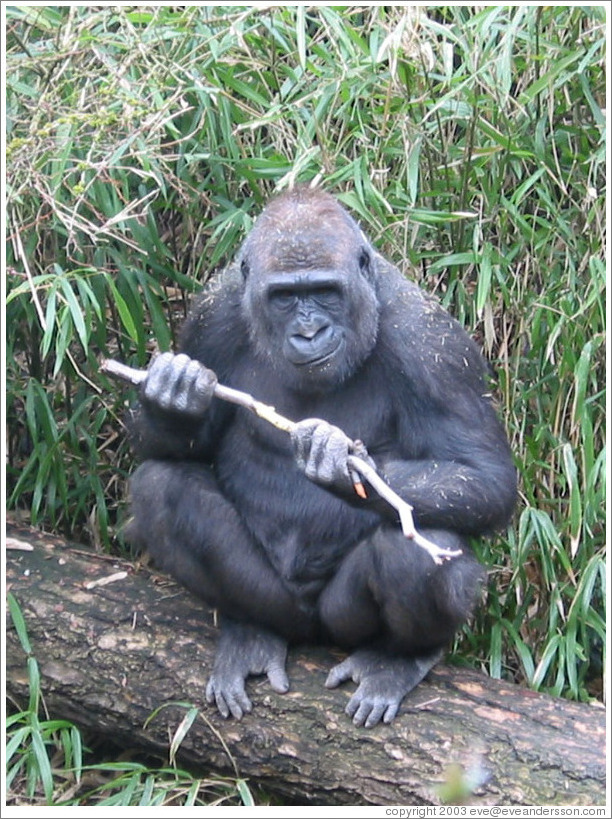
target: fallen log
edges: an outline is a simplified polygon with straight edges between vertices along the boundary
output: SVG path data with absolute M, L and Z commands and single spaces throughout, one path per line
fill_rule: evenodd
M 605 709 L 561 700 L 493 679 L 471 670 L 439 666 L 407 698 L 395 723 L 370 730 L 355 728 L 343 712 L 351 686 L 330 690 L 323 687 L 327 672 L 339 657 L 327 649 L 307 647 L 290 651 L 288 669 L 292 689 L 285 695 L 274 694 L 263 677 L 249 683 L 255 710 L 241 721 L 224 720 L 205 701 L 204 688 L 213 657 L 215 638 L 213 616 L 198 600 L 162 575 L 140 565 L 71 546 L 61 539 L 8 523 L 7 586 L 18 601 L 26 621 L 33 653 L 39 663 L 46 706 L 52 717 L 65 718 L 125 746 L 167 756 L 169 740 L 186 713 L 178 705 L 161 709 L 151 721 L 147 720 L 163 703 L 190 702 L 201 708 L 202 719 L 195 720 L 181 746 L 178 761 L 221 775 L 239 775 L 298 805 L 440 805 L 441 787 L 458 768 L 473 785 L 467 801 L 472 805 L 605 805 Z M 7 627 L 6 669 L 7 693 L 19 701 L 27 701 L 26 660 L 11 623 Z

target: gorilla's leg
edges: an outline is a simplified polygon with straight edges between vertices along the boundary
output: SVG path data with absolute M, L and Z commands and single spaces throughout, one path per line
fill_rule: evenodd
M 211 472 L 199 464 L 146 461 L 136 471 L 131 481 L 132 519 L 128 533 L 130 539 L 149 551 L 157 565 L 222 613 L 221 633 L 213 671 L 207 689 L 209 702 L 214 700 L 223 716 L 233 715 L 238 718 L 252 707 L 245 691 L 245 680 L 249 675 L 267 673 L 272 686 L 276 691 L 285 692 L 289 685 L 284 669 L 286 654 L 286 638 L 301 636 L 300 628 L 307 631 L 309 627 L 295 597 L 288 591 L 260 548 L 243 525 L 233 506 L 221 493 Z M 242 625 L 241 620 L 259 625 Z
M 424 536 L 443 547 L 463 549 L 464 554 L 439 566 L 421 549 L 406 539 L 398 529 L 384 526 L 357 546 L 347 557 L 320 597 L 320 612 L 323 623 L 336 643 L 358 649 L 342 663 L 331 670 L 326 685 L 331 688 L 350 678 L 359 685 L 346 710 L 356 724 L 371 727 L 380 721 L 391 722 L 398 710 L 403 697 L 419 683 L 441 656 L 445 645 L 470 614 L 478 596 L 483 572 L 465 542 L 455 534 L 444 531 L 423 531 Z
M 223 496 L 212 473 L 200 464 L 149 460 L 144 462 L 133 475 L 130 486 L 132 519 L 127 534 L 128 538 L 148 551 L 158 566 L 172 575 L 190 590 L 229 617 L 256 623 L 292 637 L 292 627 L 298 628 L 300 611 L 295 597 L 285 585 L 261 548 L 244 525 L 232 504 Z

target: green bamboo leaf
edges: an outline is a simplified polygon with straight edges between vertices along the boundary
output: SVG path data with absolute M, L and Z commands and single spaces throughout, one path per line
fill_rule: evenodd
M 24 296 L 31 298 L 33 287 L 39 290 L 44 290 L 49 283 L 53 283 L 56 279 L 56 274 L 46 274 L 33 277 L 31 281 L 27 281 L 15 286 L 15 285 L 9 282 L 10 293 L 9 291 L 6 298 L 6 305 L 10 304 L 11 302 Z
M 546 172 L 546 168 L 540 168 L 529 176 L 514 192 L 510 200 L 515 207 L 521 204 L 524 198 L 536 183 Z
M 491 261 L 492 247 L 490 243 L 486 242 L 483 246 L 479 267 L 479 274 L 477 282 L 476 299 L 476 311 L 479 318 L 481 319 L 485 304 L 489 298 L 492 278 L 492 266 Z
M 169 753 L 169 758 L 171 766 L 175 764 L 176 755 L 185 737 L 191 728 L 199 713 L 199 709 L 195 707 L 189 708 L 175 732 L 172 738 Z
M 491 628 L 489 658 L 489 675 L 495 679 L 501 679 L 502 675 L 502 659 L 503 655 L 502 640 L 502 630 L 499 623 L 494 623 Z
M 238 779 L 236 782 L 237 789 L 241 799 L 244 806 L 255 806 L 255 802 L 252 794 L 248 786 L 246 781 L 242 779 Z
M 5 782 L 6 793 L 10 792 L 13 783 L 18 777 L 22 776 L 22 769 L 26 768 L 30 758 L 28 754 L 19 754 L 16 763 L 9 767 L 7 764 L 7 772 Z
M 553 661 L 557 657 L 562 638 L 556 633 L 547 643 L 541 656 L 532 678 L 531 685 L 537 690 L 541 687 Z
M 38 731 L 33 731 L 31 737 L 32 747 L 36 761 L 38 776 L 42 784 L 47 804 L 51 805 L 53 798 L 53 777 L 50 763 L 46 747 L 40 734 Z
M 75 270 L 73 273 L 78 291 L 82 302 L 93 310 L 98 319 L 102 319 L 103 315 L 103 306 L 99 301 L 95 292 L 88 280 L 87 276 L 91 272 L 87 270 Z
M 55 326 L 57 299 L 57 293 L 56 288 L 52 286 L 47 293 L 47 303 L 45 313 L 45 325 L 42 339 L 41 340 L 41 355 L 44 360 L 47 356 L 55 334 Z
M 138 805 L 142 807 L 153 804 L 153 794 L 154 790 L 155 780 L 153 776 L 149 774 L 146 778 L 143 789 L 142 788 L 142 793 L 138 801 Z
M 32 650 L 27 631 L 26 623 L 18 603 L 12 592 L 7 592 L 7 601 L 11 618 L 22 648 L 27 655 L 31 654 Z
M 411 146 L 408 156 L 408 163 L 407 167 L 408 175 L 408 184 L 409 200 L 411 205 L 415 204 L 418 198 L 419 186 L 419 176 L 421 157 L 421 153 L 422 139 L 416 139 Z
M 29 711 L 35 716 L 38 712 L 38 708 L 41 694 L 40 679 L 40 670 L 36 659 L 30 655 L 27 659 L 27 663 L 29 687 Z
M 123 806 L 131 806 L 135 797 L 136 791 L 140 787 L 142 779 L 142 775 L 135 772 L 125 780 L 125 787 L 117 795 L 117 801 L 115 804 Z
M 59 284 L 60 288 L 68 306 L 73 323 L 83 347 L 86 350 L 88 346 L 89 337 L 89 333 L 84 320 L 82 309 L 77 300 L 71 285 L 67 279 L 61 278 Z
M 577 424 L 581 424 L 584 418 L 588 413 L 585 404 L 591 373 L 591 364 L 594 345 L 594 341 L 588 341 L 582 349 L 574 374 L 574 386 L 575 394 L 572 415 L 573 422 Z
M 72 314 L 68 305 L 64 305 L 60 310 L 58 314 L 58 328 L 55 339 L 55 364 L 53 372 L 54 379 L 57 376 L 63 364 L 73 336 Z
M 580 544 L 580 537 L 582 526 L 582 503 L 580 489 L 578 481 L 578 472 L 576 463 L 574 457 L 571 444 L 568 443 L 563 446 L 562 451 L 564 470 L 569 490 L 570 528 L 570 535 L 571 555 L 574 559 Z
M 553 64 L 552 68 L 541 76 L 536 80 L 522 92 L 519 98 L 519 102 L 523 105 L 530 103 L 538 95 L 548 88 L 555 87 L 556 81 L 563 72 L 572 65 L 576 63 L 582 56 L 582 52 L 575 52 L 563 57 Z
M 106 280 L 110 290 L 122 323 L 129 337 L 136 342 L 138 341 L 138 331 L 136 325 L 129 308 L 125 300 L 118 290 L 115 284 L 110 276 L 106 276 Z
M 434 273 L 445 268 L 460 265 L 473 265 L 478 263 L 480 259 L 478 255 L 471 251 L 448 254 L 440 258 L 430 266 L 429 271 L 430 273 Z
M 571 693 L 575 698 L 579 698 L 579 688 L 577 668 L 577 663 L 583 662 L 586 659 L 578 642 L 575 628 L 575 624 L 568 624 L 565 636 L 565 667 L 567 684 Z
M 185 807 L 192 807 L 197 804 L 196 799 L 197 801 L 198 794 L 200 787 L 200 782 L 201 781 L 197 780 L 192 783 L 187 792 L 184 804 Z
M 505 618 L 502 622 L 506 630 L 511 636 L 513 646 L 519 657 L 526 677 L 531 686 L 534 677 L 535 669 L 531 652 L 529 648 L 524 641 L 513 624 Z
M 51 35 L 56 32 L 63 22 L 65 18 L 61 11 L 48 7 L 36 7 L 20 6 L 11 9 L 11 14 L 14 18 L 21 17 L 34 29 L 39 29 L 49 33 Z
M 593 95 L 589 84 L 588 75 L 583 69 L 580 75 L 580 82 L 582 91 L 590 107 L 594 119 L 598 126 L 603 129 L 606 125 L 606 118 Z
M 9 765 L 14 756 L 23 744 L 25 746 L 29 738 L 31 731 L 30 726 L 23 726 L 15 731 L 10 738 L 6 745 L 5 750 L 6 765 Z
M 299 5 L 296 10 L 296 29 L 297 43 L 298 57 L 301 68 L 305 71 L 306 65 L 306 34 L 305 9 L 303 5 Z

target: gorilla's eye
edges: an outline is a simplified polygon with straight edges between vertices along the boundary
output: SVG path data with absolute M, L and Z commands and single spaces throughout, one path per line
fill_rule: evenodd
M 319 304 L 326 307 L 332 307 L 336 305 L 341 301 L 342 295 L 341 291 L 335 287 L 330 286 L 328 287 L 323 287 L 317 288 L 311 291 L 311 298 Z
M 278 309 L 285 310 L 292 308 L 295 304 L 297 298 L 294 292 L 288 289 L 281 289 L 270 292 L 270 302 L 272 306 Z

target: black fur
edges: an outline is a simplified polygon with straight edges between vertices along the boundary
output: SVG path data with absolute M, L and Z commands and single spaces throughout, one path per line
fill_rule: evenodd
M 515 503 L 516 479 L 507 440 L 493 408 L 485 381 L 486 367 L 478 349 L 457 322 L 374 251 L 349 215 L 326 193 L 301 189 L 275 199 L 261 216 L 234 263 L 199 297 L 183 329 L 179 350 L 214 371 L 220 383 L 248 392 L 294 420 L 320 418 L 362 442 L 393 488 L 413 505 L 417 525 L 438 544 L 463 548 L 463 555 L 440 566 L 401 534 L 393 510 L 372 493 L 364 502 L 352 494 L 343 462 L 343 437 L 324 424 L 318 432 L 314 482 L 303 475 L 309 449 L 315 447 L 313 425 L 306 425 L 293 439 L 242 409 L 211 398 L 215 377 L 203 370 L 195 388 L 176 359 L 169 359 L 170 377 L 159 378 L 133 413 L 132 434 L 135 450 L 143 461 L 132 480 L 133 539 L 147 548 L 158 563 L 224 615 L 224 630 L 208 694 L 223 714 L 239 717 L 251 707 L 243 685 L 248 674 L 268 672 L 275 690 L 286 690 L 279 637 L 286 641 L 327 640 L 356 652 L 330 674 L 329 686 L 352 677 L 360 685 L 346 710 L 358 725 L 392 720 L 405 693 L 422 678 L 476 603 L 482 572 L 467 546 L 466 536 L 487 533 L 508 523 Z M 208 411 L 199 415 L 185 411 L 210 404 Z

